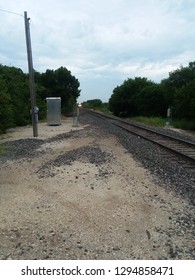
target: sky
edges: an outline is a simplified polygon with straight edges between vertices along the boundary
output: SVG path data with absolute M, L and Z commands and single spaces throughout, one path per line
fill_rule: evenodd
M 170 72 L 184 66 L 188 66 L 189 62 L 195 61 L 195 0 L 54 0 L 0 0 L 0 64 L 20 68 L 27 74 L 28 69 L 24 22 L 24 11 L 26 11 L 30 21 L 31 40 L 34 69 L 41 73 L 49 69 L 55 70 L 62 66 L 67 68 L 80 82 L 81 95 L 77 101 L 81 102 L 91 99 L 100 99 L 104 102 L 108 101 L 113 92 L 114 88 L 120 85 L 128 78 L 145 77 L 155 82 L 159 82 L 163 79 L 168 77 Z

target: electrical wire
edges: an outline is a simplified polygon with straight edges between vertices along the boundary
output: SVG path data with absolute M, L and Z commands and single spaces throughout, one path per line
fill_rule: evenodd
M 17 13 L 5 10 L 1 9 L 0 10 L 2 12 L 4 12 L 13 14 L 18 15 L 24 17 L 22 14 Z

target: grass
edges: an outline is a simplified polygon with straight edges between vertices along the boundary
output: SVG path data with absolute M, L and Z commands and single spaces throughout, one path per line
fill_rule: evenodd
M 1 144 L 0 147 L 0 156 L 5 153 L 5 149 Z
M 173 120 L 172 125 L 176 128 L 180 128 L 186 130 L 191 130 L 195 131 L 195 122 L 193 121 L 186 120 L 182 119 L 184 120 Z
M 145 117 L 139 116 L 141 117 L 134 117 L 129 119 L 132 121 L 134 121 L 144 123 L 144 124 L 153 126 L 158 127 L 164 127 L 166 124 L 166 119 L 165 119 L 158 117 Z
M 136 117 L 130 118 L 130 120 L 139 122 L 144 123 L 144 124 L 153 126 L 158 127 L 164 127 L 166 124 L 167 120 L 166 118 L 154 117 L 143 117 L 139 116 L 141 117 Z M 174 120 L 170 122 L 170 124 L 172 127 L 181 129 L 186 130 L 195 131 L 195 122 L 193 121 L 186 120 L 182 119 L 184 120 Z

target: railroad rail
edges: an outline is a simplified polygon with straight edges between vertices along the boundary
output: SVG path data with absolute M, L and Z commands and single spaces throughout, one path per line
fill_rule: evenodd
M 129 121 L 110 115 L 95 111 L 89 110 L 88 111 L 89 113 L 99 118 L 101 118 L 110 122 L 114 125 L 118 127 L 136 135 L 154 143 L 179 156 L 189 162 L 190 161 L 194 166 L 195 164 L 195 143 L 191 142 L 192 141 L 183 140 L 177 137 L 168 135 L 165 133 L 156 131 L 155 129 L 150 128 L 143 126 L 140 124 L 133 123 Z

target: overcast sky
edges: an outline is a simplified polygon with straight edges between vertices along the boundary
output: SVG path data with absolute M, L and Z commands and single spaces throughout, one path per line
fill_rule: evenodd
M 30 24 L 34 69 L 43 73 L 47 69 L 56 69 L 62 66 L 67 68 L 80 81 L 81 95 L 78 101 L 85 101 L 89 99 L 99 98 L 103 101 L 108 101 L 114 88 L 126 79 L 141 76 L 159 83 L 163 78 L 167 78 L 170 72 L 182 66 L 187 66 L 189 62 L 195 61 L 195 0 L 41 0 L 0 0 L 0 60 L 0 64 L 21 68 L 24 72 L 28 71 L 24 25 L 24 10 L 31 19 Z M 3 12 L 2 10 L 9 11 L 20 15 Z

